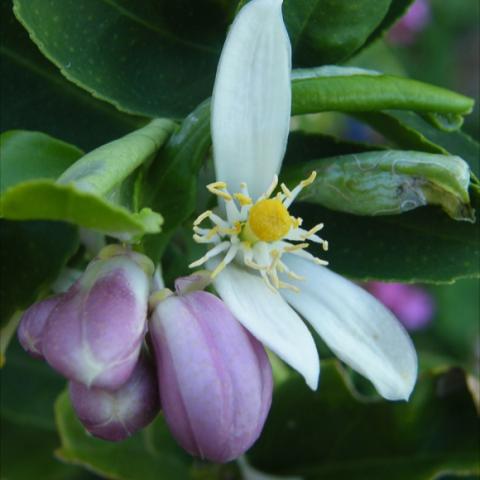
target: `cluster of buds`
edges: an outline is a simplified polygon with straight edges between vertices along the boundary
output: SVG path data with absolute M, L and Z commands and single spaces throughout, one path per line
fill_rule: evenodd
M 259 436 L 270 406 L 272 393 L 272 373 L 264 347 L 239 324 L 222 301 L 213 295 L 202 290 L 208 282 L 208 275 L 198 274 L 176 280 L 175 293 L 165 289 L 152 293 L 154 266 L 146 256 L 119 246 L 106 246 L 68 291 L 33 304 L 23 315 L 18 332 L 20 342 L 24 349 L 34 357 L 43 359 L 53 368 L 68 379 L 71 402 L 80 421 L 92 435 L 110 441 L 123 440 L 152 422 L 161 407 L 166 421 L 173 435 L 182 447 L 192 454 L 216 462 L 230 461 L 245 452 Z

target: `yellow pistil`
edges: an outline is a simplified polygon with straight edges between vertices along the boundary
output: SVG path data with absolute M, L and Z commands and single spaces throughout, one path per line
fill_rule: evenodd
M 260 241 L 271 242 L 282 239 L 289 231 L 292 225 L 292 219 L 287 209 L 278 198 L 261 200 L 253 205 L 249 213 L 248 226 L 253 233 Z

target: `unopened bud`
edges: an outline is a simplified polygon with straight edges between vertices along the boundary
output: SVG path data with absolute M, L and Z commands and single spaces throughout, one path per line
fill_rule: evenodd
M 191 454 L 216 462 L 227 462 L 243 454 L 257 439 L 262 429 L 271 404 L 272 388 L 272 372 L 264 347 L 240 325 L 223 302 L 213 295 L 203 291 L 192 291 L 192 286 L 199 283 L 199 276 L 194 276 L 177 281 L 177 295 L 160 295 L 151 317 L 150 330 L 156 358 L 162 408 L 171 432 L 183 448 Z
M 61 299 L 61 295 L 56 295 L 33 304 L 24 312 L 21 318 L 17 333 L 19 341 L 23 348 L 32 356 L 36 358 L 43 358 L 42 347 L 42 338 L 44 329 L 49 316 Z
M 43 353 L 49 364 L 69 379 L 84 384 L 88 387 L 97 387 L 115 390 L 127 380 L 136 364 L 146 329 L 146 319 L 150 278 L 153 271 L 153 266 L 148 258 L 142 255 L 115 246 L 106 248 L 100 252 L 99 257 L 90 263 L 81 278 L 65 293 L 48 319 L 43 338 Z
M 158 388 L 155 371 L 146 355 L 141 355 L 134 370 L 128 380 L 118 390 L 112 391 L 94 387 L 89 389 L 81 383 L 70 382 L 69 391 L 73 407 L 79 419 L 86 429 L 94 436 L 111 441 L 119 441 L 125 439 L 146 426 L 153 420 L 159 411 Z

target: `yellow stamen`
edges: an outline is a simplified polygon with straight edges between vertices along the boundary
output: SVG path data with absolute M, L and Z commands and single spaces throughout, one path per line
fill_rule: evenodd
M 307 239 L 322 229 L 323 229 L 324 225 L 324 224 L 321 223 L 315 226 L 304 234 L 302 237 L 305 241 Z
M 207 184 L 207 189 L 213 194 L 218 196 L 228 201 L 232 201 L 232 196 L 228 193 L 223 191 L 227 186 L 225 182 L 215 182 L 208 185 Z
M 205 219 L 209 218 L 212 212 L 209 209 L 198 216 L 197 218 L 193 223 L 194 226 L 197 226 L 205 220 Z
M 281 188 L 283 192 L 287 198 L 291 196 L 293 194 L 283 182 L 281 185 Z
M 300 244 L 292 245 L 284 248 L 285 251 L 290 253 L 293 252 L 307 248 L 308 248 L 309 244 L 307 243 L 302 243 Z
M 248 196 L 241 193 L 235 193 L 234 196 L 234 198 L 238 201 L 241 206 L 251 205 L 253 203 L 252 199 Z
M 207 232 L 206 239 L 210 240 L 212 238 L 218 233 L 219 228 L 218 226 L 214 226 L 208 233 Z
M 316 171 L 312 171 L 312 172 L 308 178 L 300 182 L 300 185 L 304 188 L 310 185 L 314 182 L 317 175 Z
M 223 261 L 222 260 L 219 264 L 211 274 L 211 278 L 214 279 L 226 266 L 225 262 Z

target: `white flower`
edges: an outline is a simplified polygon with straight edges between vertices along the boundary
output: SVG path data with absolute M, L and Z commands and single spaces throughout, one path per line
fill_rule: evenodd
M 218 68 L 212 103 L 212 131 L 215 168 L 218 181 L 206 187 L 219 197 L 219 212 L 206 211 L 196 220 L 194 237 L 198 242 L 215 244 L 207 254 L 190 266 L 195 267 L 205 263 L 211 268 L 216 290 L 240 322 L 255 336 L 302 375 L 313 390 L 317 388 L 319 373 L 319 359 L 313 338 L 297 312 L 305 318 L 340 359 L 371 380 L 381 395 L 390 400 L 408 399 L 415 383 L 417 372 L 417 358 L 412 342 L 401 325 L 389 311 L 366 291 L 324 267 L 325 262 L 314 257 L 305 250 L 309 241 L 320 243 L 327 250 L 328 243 L 315 234 L 324 226 L 320 224 L 309 230 L 302 228 L 302 220 L 294 217 L 287 211 L 299 191 L 314 181 L 315 173 L 291 191 L 284 184 L 276 195 L 277 177 L 285 151 L 289 128 L 291 101 L 291 49 L 281 12 L 282 0 L 252 0 L 238 14 L 229 32 Z M 211 222 L 210 228 L 204 228 L 207 221 Z

